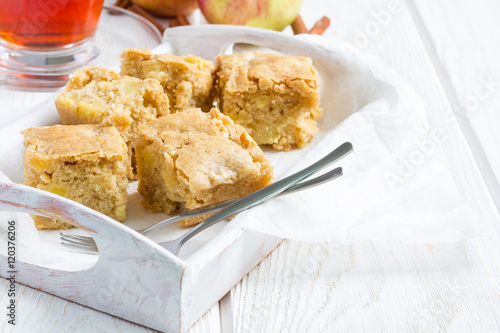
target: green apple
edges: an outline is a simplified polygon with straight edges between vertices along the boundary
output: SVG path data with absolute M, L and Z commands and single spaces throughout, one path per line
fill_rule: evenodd
M 189 14 L 194 11 L 197 7 L 197 0 L 131 0 L 136 4 L 151 13 L 156 15 L 163 16 L 168 16 L 185 15 Z
M 297 16 L 303 0 L 198 0 L 198 5 L 208 22 L 215 24 L 223 24 L 242 25 L 262 28 L 280 31 L 293 22 Z

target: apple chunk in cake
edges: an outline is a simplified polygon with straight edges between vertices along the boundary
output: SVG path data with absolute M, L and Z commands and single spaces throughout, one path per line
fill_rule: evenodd
M 259 147 L 243 128 L 214 108 L 206 114 L 199 109 L 189 109 L 162 117 L 140 126 L 141 133 L 137 146 L 137 161 L 139 181 L 138 190 L 144 197 L 144 206 L 153 211 L 161 211 L 167 214 L 174 214 L 218 202 L 247 195 L 270 184 L 272 177 L 272 166 Z M 179 225 L 190 225 L 200 221 L 200 218 L 185 221 Z
M 119 221 L 124 221 L 126 217 L 127 189 L 128 184 L 127 175 L 127 148 L 124 141 L 116 129 L 112 127 L 101 127 L 97 125 L 56 125 L 44 127 L 34 127 L 23 131 L 26 148 L 23 159 L 24 167 L 24 183 L 29 186 L 51 192 L 87 206 Z M 38 229 L 67 229 L 73 227 L 69 223 L 46 217 L 33 215 L 33 219 Z
M 316 123 L 322 112 L 319 103 L 319 95 L 318 91 L 319 77 L 313 66 L 311 57 L 285 56 L 255 52 L 230 55 L 221 55 L 217 57 L 218 67 L 217 75 L 220 107 L 223 113 L 245 128 L 258 144 L 272 145 L 275 149 L 288 151 L 294 148 L 303 148 L 314 136 L 318 130 Z

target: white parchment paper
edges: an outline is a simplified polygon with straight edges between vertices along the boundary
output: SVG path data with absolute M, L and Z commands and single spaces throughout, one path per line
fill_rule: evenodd
M 296 151 L 291 154 L 304 154 L 302 158 L 297 158 L 291 167 L 284 161 L 295 157 L 277 153 L 269 154 L 279 177 L 293 173 L 318 160 L 344 141 L 352 142 L 355 152 L 337 164 L 344 169 L 344 176 L 328 184 L 293 195 L 274 199 L 239 215 L 229 224 L 289 239 L 314 242 L 333 241 L 347 243 L 370 240 L 384 241 L 389 240 L 408 242 L 450 242 L 485 235 L 492 230 L 491 220 L 499 217 L 495 209 L 485 210 L 480 200 L 489 202 L 489 196 L 479 171 L 463 166 L 473 159 L 462 138 L 462 133 L 456 122 L 450 120 L 437 126 L 430 121 L 436 116 L 430 114 L 423 101 L 401 77 L 374 57 L 362 54 L 340 41 L 332 39 L 322 39 L 335 57 L 334 68 L 319 68 L 322 78 L 322 104 L 325 109 L 320 123 L 320 132 L 312 143 L 303 151 Z M 322 37 L 302 36 L 317 41 Z M 450 149 L 455 149 L 455 155 L 450 154 Z M 284 172 L 284 164 L 289 168 Z

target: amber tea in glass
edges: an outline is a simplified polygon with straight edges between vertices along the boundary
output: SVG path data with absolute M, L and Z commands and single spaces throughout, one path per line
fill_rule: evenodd
M 104 0 L 11 0 L 4 1 L 0 8 L 0 38 L 6 43 L 26 49 L 55 49 L 65 47 L 81 42 L 92 36 L 96 29 Z
M 92 43 L 92 38 L 96 30 L 103 5 L 103 0 L 0 0 L 0 80 L 4 76 L 35 79 L 42 76 L 53 84 L 57 81 L 55 77 L 66 76 L 75 69 L 87 63 L 98 55 L 98 51 Z

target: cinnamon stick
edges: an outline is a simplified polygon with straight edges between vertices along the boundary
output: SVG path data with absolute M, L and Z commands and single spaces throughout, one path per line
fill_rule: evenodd
M 130 1 L 128 0 L 117 0 L 114 4 L 114 6 L 122 8 L 126 9 L 125 8 L 130 5 Z
M 291 26 L 295 35 L 304 33 L 308 33 L 308 31 L 300 15 L 298 15 L 296 19 L 292 22 Z
M 316 22 L 312 29 L 307 33 L 311 34 L 315 34 L 319 35 L 323 34 L 325 30 L 329 27 L 330 23 L 330 21 L 328 17 L 324 16 L 317 22 Z
M 180 26 L 180 24 L 178 20 L 176 19 L 178 18 L 174 18 L 172 19 L 171 19 L 169 23 L 169 27 L 171 28 L 175 27 Z
M 177 15 L 177 17 L 176 18 L 179 23 L 179 25 L 183 26 L 190 25 L 190 24 L 185 15 Z

